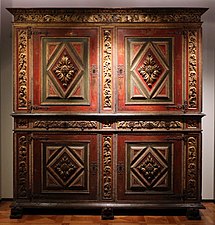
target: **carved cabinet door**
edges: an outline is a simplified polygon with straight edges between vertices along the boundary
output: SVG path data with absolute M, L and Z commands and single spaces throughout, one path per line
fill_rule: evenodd
M 32 100 L 30 96 L 30 110 L 54 111 L 91 112 L 96 112 L 98 109 L 98 63 L 99 58 L 98 51 L 98 28 L 93 27 L 63 28 L 57 27 L 59 28 L 34 28 L 30 31 L 33 54 L 33 58 L 32 62 L 33 68 L 33 75 Z
M 183 29 L 155 27 L 123 28 L 118 27 L 117 30 L 117 49 L 118 71 L 118 111 L 140 111 L 144 112 L 161 111 L 171 111 L 179 110 L 184 103 L 182 94 L 183 90 L 183 85 L 186 63 L 184 50 L 185 46 L 183 31 Z
M 98 175 L 97 172 L 97 135 L 91 135 L 87 134 L 83 135 L 51 134 L 40 133 L 33 136 L 33 165 L 32 196 L 35 199 L 44 199 L 46 198 L 58 200 L 62 199 L 71 201 L 84 200 L 96 200 L 98 191 L 97 180 Z
M 136 200 L 146 201 L 148 200 L 153 201 L 164 200 L 169 201 L 176 199 L 180 201 L 183 197 L 183 157 L 183 143 L 181 134 L 138 134 L 131 136 L 128 134 L 118 134 L 117 171 L 117 196 L 118 200 Z

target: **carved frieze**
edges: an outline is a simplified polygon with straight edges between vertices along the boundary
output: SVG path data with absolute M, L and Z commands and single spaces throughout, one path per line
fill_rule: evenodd
M 18 74 L 17 81 L 18 101 L 17 105 L 18 109 L 27 109 L 27 94 L 28 72 L 28 57 L 27 50 L 28 52 L 27 45 L 27 30 L 22 29 L 24 30 L 18 30 L 18 45 L 17 49 L 18 49 L 17 55 L 18 53 L 17 66 L 17 76 Z
M 130 130 L 137 129 L 164 129 L 168 130 L 173 129 L 178 129 L 183 128 L 183 125 L 181 121 L 164 121 L 160 120 L 162 121 L 119 121 L 117 125 L 117 128 L 120 129 L 132 129 Z
M 28 23 L 26 22 L 56 23 L 74 23 L 72 22 L 79 23 L 137 23 L 162 23 L 169 22 L 173 23 L 180 22 L 192 22 L 194 23 L 201 22 L 201 16 L 205 10 L 203 9 L 187 9 L 183 8 L 179 9 L 176 8 L 172 9 L 167 9 L 162 8 L 154 9 L 147 8 L 137 9 L 71 9 L 31 9 L 27 10 L 23 9 L 9 9 L 14 16 L 14 21 L 17 22 Z
M 79 129 L 97 129 L 98 125 L 98 122 L 96 121 L 56 121 L 42 120 L 38 120 L 33 123 L 33 128 L 40 128 L 51 129 L 55 128 L 62 129 L 70 128 Z
M 112 137 L 110 136 L 104 136 L 103 139 L 103 199 L 112 199 L 112 185 L 113 180 L 112 175 Z

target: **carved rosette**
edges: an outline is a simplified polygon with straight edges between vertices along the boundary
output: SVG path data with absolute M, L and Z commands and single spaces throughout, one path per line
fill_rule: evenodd
M 112 180 L 113 182 L 112 174 L 112 137 L 110 136 L 104 136 L 103 139 L 103 199 L 107 200 L 111 200 L 112 198 Z
M 27 137 L 23 135 L 24 136 L 20 136 L 18 140 L 18 172 L 17 170 L 18 176 L 17 181 L 18 197 L 21 198 L 25 198 L 27 197 L 28 189 L 28 142 Z
M 189 59 L 188 66 L 188 105 L 190 109 L 196 109 L 197 107 L 197 91 L 198 93 L 197 86 L 197 63 L 197 32 L 195 31 L 189 31 L 188 34 L 188 61 Z
M 103 108 L 106 109 L 111 109 L 112 107 L 112 30 L 107 30 L 106 28 L 103 32 Z
M 188 140 L 187 159 L 187 194 L 187 198 L 190 199 L 196 198 L 196 196 L 198 185 L 198 181 L 197 183 L 198 177 L 197 173 L 198 175 L 197 169 L 198 171 L 197 164 L 197 160 L 198 162 L 197 155 L 197 149 L 198 147 L 197 142 L 197 138 L 195 137 L 189 137 Z
M 27 59 L 28 61 L 27 54 L 28 50 L 27 43 L 27 30 L 19 30 L 18 33 L 18 45 L 17 49 L 18 49 L 17 55 L 18 53 L 17 68 L 17 82 L 18 100 L 17 104 L 18 109 L 27 109 L 27 94 L 28 72 Z

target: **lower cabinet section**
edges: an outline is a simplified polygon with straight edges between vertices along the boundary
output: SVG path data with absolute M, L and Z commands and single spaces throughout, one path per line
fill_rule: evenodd
M 201 164 L 201 160 L 199 150 L 201 134 L 197 132 L 189 134 L 185 132 L 115 132 L 111 131 L 101 132 L 54 132 L 50 131 L 44 132 L 19 132 L 14 133 L 15 147 L 15 201 L 11 210 L 11 218 L 21 218 L 24 208 L 42 208 L 101 209 L 103 219 L 109 219 L 113 218 L 114 209 L 134 208 L 135 209 L 187 209 L 188 217 L 192 214 L 199 216 L 198 209 L 202 207 L 200 203 L 201 197 L 201 176 L 198 175 Z

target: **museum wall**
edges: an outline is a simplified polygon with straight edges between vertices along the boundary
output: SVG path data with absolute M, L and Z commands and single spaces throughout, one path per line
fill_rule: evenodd
M 13 88 L 12 75 L 12 36 L 11 25 L 12 17 L 6 8 L 29 7 L 113 7 L 193 7 L 204 7 L 210 9 L 203 15 L 202 20 L 204 21 L 203 28 L 203 111 L 206 115 L 203 120 L 203 179 L 202 177 L 203 199 L 214 199 L 214 116 L 214 86 L 215 82 L 214 78 L 215 72 L 215 0 L 182 0 L 178 1 L 166 0 L 161 1 L 159 0 L 134 0 L 130 1 L 126 0 L 82 0 L 76 1 L 67 0 L 63 1 L 51 0 L 39 0 L 35 1 L 23 0 L 0 0 L 1 4 L 1 67 L 0 65 L 1 73 L 1 108 L 0 112 L 1 120 L 0 119 L 1 128 L 0 132 L 1 136 L 0 142 L 1 160 L 0 164 L 1 176 L 1 198 L 12 198 L 13 194 L 13 170 L 12 147 L 13 138 L 12 136 L 13 122 L 10 115 L 12 111 L 12 92 Z

